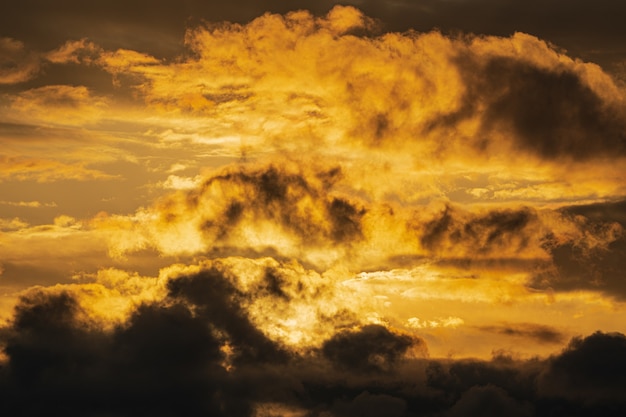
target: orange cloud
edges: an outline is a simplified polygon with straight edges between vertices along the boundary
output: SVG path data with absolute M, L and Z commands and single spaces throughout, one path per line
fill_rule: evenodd
M 0 171 L 0 181 L 17 180 L 17 181 L 34 180 L 41 182 L 46 182 L 62 180 L 80 180 L 109 179 L 114 177 L 103 172 L 84 167 L 83 164 L 69 164 L 53 160 L 34 158 L 28 158 L 10 157 L 5 155 L 0 157 L 2 164 L 2 168 Z

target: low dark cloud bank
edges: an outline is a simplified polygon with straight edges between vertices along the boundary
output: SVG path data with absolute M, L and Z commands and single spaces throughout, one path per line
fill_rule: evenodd
M 71 293 L 46 290 L 32 291 L 16 308 L 14 319 L 1 333 L 7 359 L 0 370 L 0 402 L 6 415 L 25 416 L 49 414 L 69 416 L 228 416 L 281 415 L 281 410 L 299 410 L 308 416 L 555 416 L 618 416 L 626 412 L 626 403 L 622 394 L 626 388 L 626 335 L 599 333 L 573 339 L 561 353 L 546 359 L 516 360 L 505 355 L 497 355 L 490 361 L 425 359 L 408 353 L 412 349 L 426 350 L 424 341 L 378 325 L 354 326 L 350 329 L 340 329 L 320 347 L 297 353 L 267 337 L 253 325 L 242 301 L 250 295 L 235 289 L 223 273 L 212 269 L 170 280 L 165 300 L 138 306 L 126 323 L 105 331 L 85 313 Z M 280 281 L 269 279 L 276 297 L 281 297 Z

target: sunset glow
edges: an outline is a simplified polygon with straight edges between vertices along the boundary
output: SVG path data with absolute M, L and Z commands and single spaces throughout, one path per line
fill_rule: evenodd
M 617 416 L 626 413 L 626 68 L 625 31 L 592 31 L 602 17 L 611 25 L 626 9 L 611 2 L 601 14 L 591 2 L 550 0 L 531 22 L 528 8 L 508 0 L 497 6 L 486 0 L 269 2 L 138 2 L 126 9 L 122 2 L 68 2 L 57 9 L 39 0 L 9 7 L 0 27 L 0 406 L 5 415 L 124 416 Z M 571 26 L 536 23 L 557 7 L 570 7 Z

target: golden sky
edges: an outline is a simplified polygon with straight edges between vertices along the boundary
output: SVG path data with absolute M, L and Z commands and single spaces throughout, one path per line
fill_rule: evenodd
M 623 415 L 626 410 L 626 274 L 626 30 L 620 22 L 626 11 L 618 2 L 546 1 L 541 10 L 514 1 L 464 0 L 313 2 L 131 2 L 50 2 L 30 0 L 9 6 L 0 21 L 0 398 L 12 415 L 37 415 L 51 410 L 66 416 L 465 416 Z

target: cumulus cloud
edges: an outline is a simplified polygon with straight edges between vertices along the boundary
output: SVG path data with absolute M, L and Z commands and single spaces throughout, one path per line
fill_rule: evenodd
M 111 253 L 122 254 L 153 247 L 165 255 L 205 255 L 236 254 L 255 257 L 266 255 L 300 259 L 322 270 L 333 265 L 342 265 L 359 270 L 370 267 L 411 268 L 426 260 L 434 261 L 443 267 L 492 269 L 505 268 L 534 273 L 528 284 L 532 287 L 565 290 L 583 288 L 607 292 L 619 291 L 617 263 L 621 253 L 624 226 L 610 217 L 601 219 L 571 214 L 568 208 L 558 210 L 523 207 L 469 209 L 459 205 L 433 204 L 420 208 L 375 201 L 359 197 L 339 167 L 308 166 L 282 162 L 265 165 L 235 165 L 211 173 L 198 182 L 199 186 L 167 195 L 151 207 L 140 210 L 133 216 L 101 216 L 91 221 L 91 227 L 108 233 Z M 593 269 L 597 279 L 590 275 L 586 266 L 577 266 L 581 261 Z M 597 266 L 606 259 L 605 266 Z
M 626 384 L 623 373 L 615 370 L 623 369 L 625 365 L 622 354 L 626 348 L 626 337 L 622 334 L 597 332 L 585 338 L 578 337 L 572 340 L 560 355 L 551 358 L 545 371 L 541 376 L 539 382 L 542 393 L 547 396 L 565 398 L 581 403 L 590 408 L 595 406 L 602 407 L 615 400 Z
M 354 36 L 354 28 L 367 32 L 372 24 L 361 12 L 351 7 L 336 7 L 323 18 L 304 12 L 293 12 L 283 16 L 267 14 L 245 25 L 237 24 L 210 25 L 189 30 L 185 41 L 193 53 L 184 61 L 168 64 L 135 52 L 120 50 L 102 58 L 108 72 L 133 74 L 133 84 L 153 106 L 171 111 L 197 112 L 229 121 L 227 126 L 237 126 L 241 135 L 271 139 L 275 145 L 289 149 L 291 136 L 329 144 L 356 143 L 366 147 L 405 149 L 415 154 L 459 158 L 469 152 L 477 156 L 497 150 L 503 158 L 520 151 L 536 158 L 585 160 L 598 157 L 625 155 L 625 130 L 623 108 L 623 93 L 599 67 L 573 60 L 535 37 L 518 33 L 509 38 L 469 36 L 465 37 L 446 37 L 439 33 L 390 33 L 372 37 Z M 235 112 L 246 112 L 246 123 L 242 125 Z

